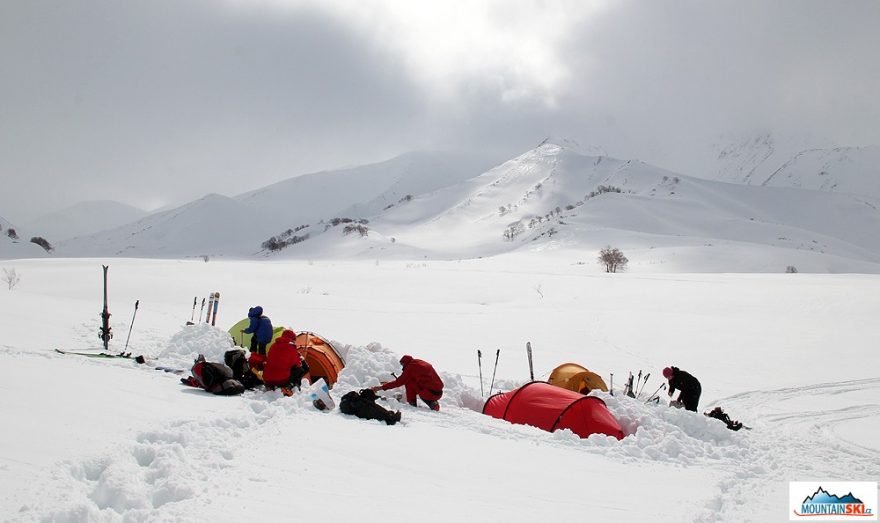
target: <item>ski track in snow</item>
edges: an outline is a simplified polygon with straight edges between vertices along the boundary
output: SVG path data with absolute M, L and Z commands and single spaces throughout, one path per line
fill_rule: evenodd
M 880 450 L 846 440 L 835 428 L 841 421 L 874 419 L 880 412 L 880 378 L 875 378 L 777 389 L 745 392 L 717 401 L 734 420 L 738 411 L 746 415 L 745 424 L 754 430 L 739 431 L 749 444 L 742 460 L 729 463 L 732 474 L 719 484 L 720 493 L 709 503 L 698 521 L 762 521 L 765 516 L 744 514 L 740 508 L 764 503 L 763 515 L 772 510 L 776 500 L 766 492 L 767 486 L 774 483 L 779 492 L 787 494 L 788 482 L 820 479 L 850 481 L 873 481 L 880 477 Z M 836 404 L 836 408 L 811 408 L 812 403 L 830 399 Z M 793 402 L 802 402 L 805 408 L 799 409 L 780 405 Z M 784 440 L 786 445 L 779 445 L 778 440 Z M 765 495 L 755 496 L 762 491 Z

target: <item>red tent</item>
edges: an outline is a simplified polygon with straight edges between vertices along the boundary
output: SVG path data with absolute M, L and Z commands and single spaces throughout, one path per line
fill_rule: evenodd
M 483 413 L 512 423 L 531 425 L 550 432 L 560 429 L 569 429 L 583 438 L 596 433 L 605 434 L 622 440 L 624 434 L 618 422 L 609 411 L 604 401 L 598 397 L 588 396 L 542 382 L 531 382 L 513 391 L 492 395 L 485 403 Z

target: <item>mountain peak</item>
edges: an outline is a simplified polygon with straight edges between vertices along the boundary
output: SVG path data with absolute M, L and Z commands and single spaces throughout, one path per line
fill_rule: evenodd
M 598 157 L 607 156 L 606 152 L 602 147 L 590 144 L 582 144 L 572 139 L 550 135 L 545 138 L 538 146 L 553 145 L 557 146 L 563 149 L 571 151 L 581 155 Z

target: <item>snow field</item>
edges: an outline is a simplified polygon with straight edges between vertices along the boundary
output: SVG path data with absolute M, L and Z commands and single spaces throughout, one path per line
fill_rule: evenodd
M 231 345 L 224 331 L 252 305 L 262 304 L 277 323 L 322 334 L 338 345 L 348 364 L 332 395 L 373 385 L 399 371 L 398 357 L 406 353 L 434 362 L 446 384 L 441 413 L 405 405 L 386 393 L 385 405 L 404 414 L 396 426 L 315 410 L 303 394 L 287 398 L 276 392 L 253 391 L 234 398 L 217 397 L 179 384 L 179 376 L 125 360 L 98 360 L 55 354 L 51 347 L 98 348 L 101 264 L 96 260 L 15 261 L 25 278 L 18 290 L 0 293 L 0 313 L 7 335 L 0 344 L 0 364 L 11 371 L 0 384 L 0 409 L 11 423 L 0 436 L 0 515 L 10 521 L 196 521 L 250 518 L 388 521 L 419 510 L 426 520 L 530 521 L 553 514 L 610 521 L 784 521 L 788 481 L 816 479 L 871 480 L 880 476 L 876 357 L 869 340 L 876 339 L 878 281 L 873 276 L 767 275 L 621 275 L 584 278 L 578 265 L 551 258 L 532 258 L 420 264 L 192 262 L 113 260 L 111 270 L 112 347 L 122 348 L 131 317 L 124 303 L 142 299 L 130 346 L 156 364 L 188 369 L 197 353 L 217 362 Z M 662 365 L 675 363 L 699 376 L 704 385 L 701 412 L 717 405 L 755 430 L 731 433 L 716 419 L 618 396 L 601 395 L 628 435 L 620 442 L 598 434 L 583 440 L 564 430 L 552 434 L 479 414 L 489 389 L 496 347 L 501 351 L 493 393 L 527 382 L 524 340 L 535 347 L 536 378 L 544 378 L 554 365 L 574 360 L 605 376 L 612 370 L 619 388 L 627 370 L 648 369 L 654 374 L 644 391 L 654 391 Z M 192 294 L 222 291 L 218 327 L 182 325 L 190 318 Z M 483 349 L 483 396 L 476 370 L 476 347 Z

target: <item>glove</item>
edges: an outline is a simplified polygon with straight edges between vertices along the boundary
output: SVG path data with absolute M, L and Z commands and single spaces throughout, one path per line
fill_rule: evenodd
M 670 390 L 669 392 L 668 390 L 668 396 L 671 397 L 672 397 L 673 393 L 674 392 Z

